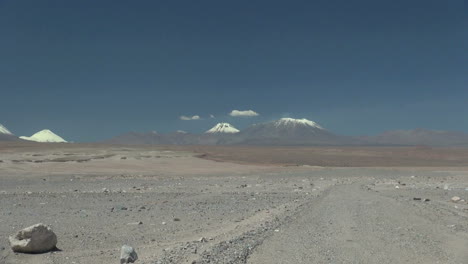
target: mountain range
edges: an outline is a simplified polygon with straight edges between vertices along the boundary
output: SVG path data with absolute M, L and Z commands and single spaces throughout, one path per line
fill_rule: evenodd
M 308 146 L 338 146 L 342 145 L 359 146 L 412 146 L 416 145 L 439 146 L 468 146 L 468 134 L 462 132 L 440 131 L 424 129 L 388 131 L 375 136 L 368 136 L 354 137 L 335 134 L 316 123 L 310 120 L 304 119 L 281 118 L 281 119 L 269 122 L 252 125 L 243 130 L 239 130 L 228 123 L 220 123 L 208 130 L 203 134 L 194 134 L 183 132 L 175 132 L 167 134 L 159 134 L 154 132 L 148 133 L 139 133 L 133 132 L 124 134 L 105 141 L 106 143 L 125 144 L 164 144 L 169 145 L 173 144 L 180 145 L 285 145 Z
M 413 146 L 422 145 L 427 146 L 468 147 L 468 134 L 463 132 L 422 129 L 388 131 L 374 136 L 366 136 L 354 137 L 335 134 L 310 120 L 304 119 L 282 118 L 278 120 L 252 125 L 240 131 L 229 123 L 219 123 L 212 128 L 201 134 L 196 134 L 180 131 L 162 134 L 153 131 L 148 133 L 130 132 L 106 140 L 100 143 L 123 144 L 182 145 L 268 145 L 313 146 L 341 146 L 345 145 L 356 146 Z M 17 137 L 4 126 L 0 124 L 0 141 L 7 141 L 30 140 L 40 142 L 67 142 L 63 139 L 49 130 L 43 130 L 30 137 Z
M 42 130 L 34 134 L 30 137 L 24 136 L 18 137 L 9 131 L 6 127 L 1 124 L 0 125 L 0 141 L 32 141 L 37 142 L 56 143 L 60 143 L 67 142 L 61 137 L 57 135 L 51 131 L 47 129 Z

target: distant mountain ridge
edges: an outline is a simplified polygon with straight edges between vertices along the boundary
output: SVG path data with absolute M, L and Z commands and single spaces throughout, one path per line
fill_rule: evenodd
M 364 144 L 383 145 L 416 145 L 439 146 L 468 146 L 468 134 L 463 132 L 451 131 L 434 130 L 418 128 L 419 129 L 405 130 L 397 130 L 387 131 L 374 136 L 360 137 Z
M 356 146 L 413 146 L 468 147 L 468 133 L 462 132 L 424 129 L 394 130 L 384 132 L 377 135 L 355 137 L 339 135 L 328 130 L 313 121 L 305 119 L 282 118 L 278 120 L 252 125 L 240 131 L 228 123 L 219 123 L 209 130 L 202 134 L 194 134 L 179 130 L 174 132 L 161 134 L 154 131 L 149 133 L 131 132 L 123 134 L 101 142 L 101 143 L 122 144 L 184 145 L 262 145 L 331 146 L 349 145 Z M 64 139 L 47 129 L 39 132 L 30 137 L 18 137 L 13 134 L 4 126 L 0 124 L 0 141 L 19 141 L 24 140 L 42 142 L 66 142 Z
M 346 137 L 336 135 L 312 121 L 305 119 L 282 118 L 278 120 L 270 122 L 252 125 L 241 132 L 228 123 L 219 123 L 202 135 L 187 133 L 151 134 L 152 133 L 137 133 L 133 132 L 124 134 L 113 138 L 107 141 L 107 143 L 128 144 L 166 144 L 189 145 L 330 145 L 349 144 L 352 142 Z

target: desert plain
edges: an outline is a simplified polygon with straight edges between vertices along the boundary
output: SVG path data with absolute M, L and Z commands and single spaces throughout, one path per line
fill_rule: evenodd
M 119 263 L 120 247 L 125 244 L 135 247 L 139 257 L 136 263 L 255 263 L 421 263 L 464 264 L 468 262 L 468 149 L 457 148 L 401 147 L 266 147 L 244 146 L 139 146 L 84 144 L 12 143 L 0 143 L 0 263 L 11 264 Z M 40 254 L 13 253 L 7 238 L 19 230 L 37 223 L 49 225 L 58 237 L 57 251 Z M 455 203 L 452 197 L 459 197 Z

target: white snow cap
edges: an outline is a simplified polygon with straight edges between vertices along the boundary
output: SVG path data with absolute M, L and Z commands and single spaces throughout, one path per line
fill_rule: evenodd
M 6 127 L 1 124 L 0 125 L 0 134 L 4 134 L 13 135 Z
M 21 136 L 20 138 L 26 140 L 40 142 L 67 142 L 62 138 L 51 131 L 47 129 L 45 129 L 36 133 L 30 137 Z
M 236 133 L 240 132 L 240 131 L 228 123 L 218 123 L 218 124 L 209 130 L 204 133 Z
M 312 127 L 320 129 L 325 129 L 313 121 L 306 119 L 300 119 L 286 118 L 282 118 L 278 120 L 275 123 L 276 126 L 286 125 L 290 125 L 294 126 L 299 125 Z

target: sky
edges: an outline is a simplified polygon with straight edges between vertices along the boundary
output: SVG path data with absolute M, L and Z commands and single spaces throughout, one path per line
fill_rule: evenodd
M 468 2 L 461 0 L 385 0 L 248 1 L 192 0 L 129 1 L 113 0 L 0 0 L 0 122 L 17 135 L 30 135 L 42 129 L 50 129 L 66 139 L 79 142 L 99 141 L 130 131 L 144 132 L 149 131 L 168 132 L 178 130 L 201 133 L 219 122 L 229 122 L 240 130 L 253 123 L 269 121 L 283 117 L 307 118 L 338 134 L 349 135 L 370 135 L 388 130 L 420 128 L 468 131 Z M 251 110 L 258 116 L 229 116 L 232 110 L 244 111 Z

